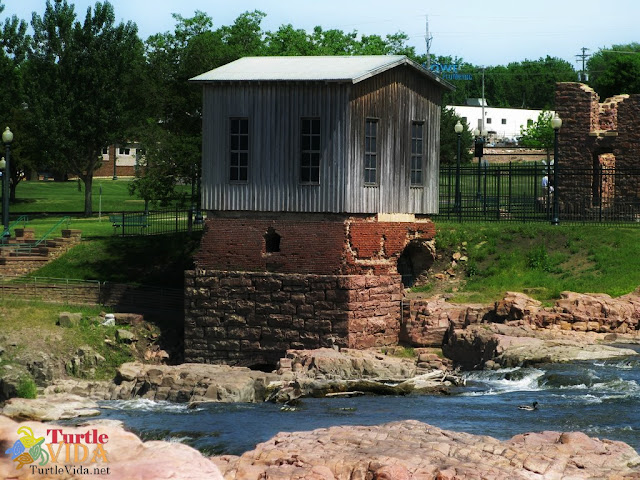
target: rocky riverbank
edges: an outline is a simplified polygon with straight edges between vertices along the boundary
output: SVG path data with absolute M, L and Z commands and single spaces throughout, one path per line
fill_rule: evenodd
M 493 438 L 443 430 L 417 421 L 395 422 L 377 426 L 343 426 L 304 432 L 281 433 L 241 456 L 223 456 L 207 458 L 189 446 L 161 441 L 142 442 L 136 435 L 125 431 L 117 422 L 98 422 L 75 428 L 30 422 L 20 424 L 0 415 L 0 444 L 10 447 L 25 434 L 18 434 L 19 427 L 29 427 L 36 439 L 42 439 L 45 447 L 52 442 L 51 430 L 61 429 L 64 434 L 85 434 L 94 430 L 108 440 L 94 463 L 90 455 L 84 460 L 68 462 L 59 456 L 44 466 L 38 466 L 31 457 L 0 455 L 0 478 L 54 480 L 62 477 L 54 470 L 59 467 L 67 479 L 121 479 L 158 480 L 176 478 L 187 480 L 221 479 L 233 480 L 267 478 L 271 479 L 324 480 L 368 479 L 383 480 L 436 479 L 440 480 L 503 479 L 596 479 L 640 480 L 640 455 L 625 443 L 592 438 L 577 432 L 549 432 L 522 434 L 502 442 Z M 65 464 L 72 470 L 65 474 Z M 16 468 L 21 461 L 24 466 Z

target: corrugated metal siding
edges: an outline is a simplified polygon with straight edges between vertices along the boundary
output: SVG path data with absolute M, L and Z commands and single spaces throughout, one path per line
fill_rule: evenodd
M 317 83 L 283 83 L 267 82 L 256 85 L 243 82 L 223 85 L 205 86 L 204 98 L 203 149 L 203 174 L 202 191 L 204 209 L 216 210 L 344 212 L 344 165 L 348 110 L 348 85 Z M 299 184 L 300 117 L 321 117 L 321 154 L 320 185 L 303 185 Z M 228 183 L 229 117 L 247 117 L 249 121 L 249 134 L 250 150 L 248 183 Z
M 438 185 L 441 88 L 406 67 L 399 67 L 371 78 L 352 87 L 351 104 L 352 121 L 350 131 L 350 146 L 348 160 L 346 191 L 346 207 L 349 212 L 410 213 L 429 214 L 438 212 Z M 379 185 L 375 187 L 364 186 L 364 127 L 366 117 L 378 118 Z M 424 121 L 424 154 L 423 187 L 410 187 L 411 127 L 413 120 Z
M 406 66 L 400 66 L 354 85 L 317 82 L 233 82 L 205 86 L 203 136 L 203 208 L 211 210 L 230 210 L 353 213 L 408 213 L 429 214 L 438 212 L 438 178 L 441 87 Z M 322 154 L 319 186 L 299 184 L 300 117 L 321 117 Z M 247 117 L 249 121 L 250 153 L 249 181 L 244 184 L 228 183 L 229 141 L 229 117 Z M 364 186 L 364 121 L 366 117 L 379 118 L 379 186 Z M 411 120 L 424 121 L 424 187 L 410 187 Z

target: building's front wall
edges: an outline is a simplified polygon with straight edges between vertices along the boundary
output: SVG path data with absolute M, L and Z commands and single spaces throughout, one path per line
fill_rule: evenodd
M 345 212 L 344 193 L 344 178 L 345 134 L 349 120 L 347 115 L 348 89 L 346 85 L 321 83 L 235 82 L 231 84 L 206 85 L 204 91 L 202 207 L 207 210 L 246 211 L 270 211 Z M 320 118 L 321 148 L 320 178 L 318 184 L 304 184 L 300 182 L 300 128 L 301 118 Z M 249 136 L 249 164 L 247 181 L 230 181 L 230 118 L 248 118 Z
M 350 145 L 347 168 L 346 199 L 347 212 L 434 214 L 438 212 L 438 186 L 441 88 L 407 66 L 396 68 L 370 78 L 353 86 L 350 103 L 351 116 Z M 377 149 L 379 170 L 377 185 L 365 185 L 364 163 L 365 151 L 365 123 L 367 119 L 377 119 L 378 127 Z M 422 178 L 419 184 L 411 184 L 412 122 L 422 122 Z
M 526 128 L 536 122 L 542 110 L 510 108 L 485 107 L 484 110 L 485 129 L 490 132 L 489 139 L 497 141 L 515 141 L 521 134 L 521 129 Z M 467 127 L 471 132 L 475 129 L 482 130 L 482 122 L 483 108 L 480 106 L 446 106 L 451 109 L 467 123 Z

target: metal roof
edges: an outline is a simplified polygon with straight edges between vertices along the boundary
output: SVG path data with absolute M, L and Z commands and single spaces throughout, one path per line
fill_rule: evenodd
M 189 79 L 193 82 L 263 81 L 316 81 L 357 83 L 368 78 L 400 65 L 408 65 L 420 73 L 448 89 L 454 89 L 451 85 L 403 55 L 371 55 L 367 56 L 283 56 L 245 57 Z

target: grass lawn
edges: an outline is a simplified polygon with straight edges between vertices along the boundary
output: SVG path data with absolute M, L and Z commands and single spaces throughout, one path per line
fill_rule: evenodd
M 486 303 L 499 299 L 506 290 L 525 292 L 542 301 L 550 301 L 566 290 L 584 293 L 595 292 L 618 296 L 634 291 L 640 284 L 640 230 L 636 227 L 604 226 L 600 225 L 554 226 L 544 223 L 517 224 L 513 223 L 461 223 L 437 222 L 436 247 L 439 257 L 433 270 L 434 274 L 450 265 L 452 254 L 457 251 L 468 257 L 468 261 L 462 262 L 457 266 L 456 282 L 439 286 L 455 294 L 454 300 Z M 434 280 L 427 285 L 415 290 L 429 292 L 438 286 L 438 281 Z
M 70 180 L 65 182 L 43 181 L 21 181 L 16 188 L 16 202 L 11 204 L 10 209 L 12 217 L 18 214 L 26 214 L 32 212 L 46 212 L 54 214 L 58 212 L 84 212 L 84 184 L 75 180 Z M 92 206 L 95 216 L 100 212 L 144 211 L 144 200 L 129 194 L 129 188 L 132 178 L 121 178 L 114 180 L 107 178 L 95 178 L 92 184 Z M 191 186 L 180 186 L 180 191 L 190 195 Z

